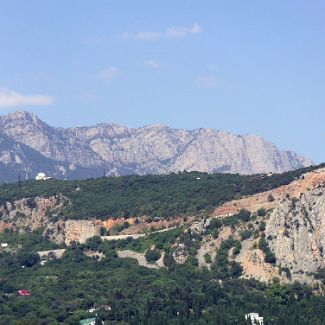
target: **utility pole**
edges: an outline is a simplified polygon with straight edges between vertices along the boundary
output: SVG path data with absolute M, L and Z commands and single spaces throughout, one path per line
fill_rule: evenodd
M 20 173 L 18 173 L 18 177 L 19 191 L 20 195 L 22 190 L 22 185 Z

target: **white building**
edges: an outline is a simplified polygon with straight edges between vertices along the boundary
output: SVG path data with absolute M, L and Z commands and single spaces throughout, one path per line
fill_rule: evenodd
M 262 325 L 264 324 L 264 320 L 263 317 L 259 316 L 259 314 L 257 313 L 248 313 L 250 314 L 246 314 L 245 317 L 246 320 L 250 319 L 252 325 Z
M 39 172 L 35 179 L 38 180 L 46 180 L 51 179 L 51 177 L 47 177 L 46 174 L 41 172 L 40 174 Z
M 1 247 L 3 248 L 7 248 L 8 247 L 8 243 L 1 243 Z

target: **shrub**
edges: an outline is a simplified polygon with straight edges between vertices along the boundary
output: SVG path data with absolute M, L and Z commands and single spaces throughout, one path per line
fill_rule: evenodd
M 106 234 L 106 228 L 104 227 L 100 227 L 100 236 L 105 236 Z
M 242 208 L 238 214 L 239 218 L 243 221 L 245 222 L 249 221 L 251 214 L 248 210 L 243 209 Z
M 264 208 L 261 208 L 257 211 L 257 215 L 263 217 L 265 216 L 267 212 Z
M 287 237 L 288 239 L 290 237 L 289 232 L 286 228 L 283 233 L 283 235 Z
M 251 237 L 252 235 L 252 231 L 245 229 L 247 230 L 245 230 L 240 233 L 241 239 L 241 240 L 245 240 Z
M 277 263 L 276 262 L 276 258 L 273 252 L 272 253 L 265 239 L 265 235 L 263 233 L 259 241 L 259 248 L 264 252 L 265 256 L 265 262 L 273 264 Z
M 260 232 L 261 231 L 265 231 L 266 227 L 266 223 L 264 221 L 262 222 L 261 223 L 259 227 Z
M 324 285 L 325 283 L 325 268 L 323 267 L 324 268 L 320 268 L 315 274 L 315 279 L 316 279 L 320 280 Z
M 216 259 L 213 268 L 220 279 L 225 279 L 228 277 L 235 278 L 241 276 L 242 269 L 240 264 L 233 261 L 229 262 L 229 258 L 228 257 L 230 248 L 234 247 L 233 253 L 239 253 L 241 249 L 241 243 L 236 240 L 232 238 L 230 238 L 224 241 L 223 241 L 219 249 L 218 248 Z
M 221 228 L 223 224 L 222 223 L 220 219 L 214 218 L 210 221 L 208 228 L 209 229 L 217 229 Z
M 93 251 L 95 251 L 99 250 L 102 244 L 102 240 L 101 240 L 100 236 L 93 236 L 86 241 L 85 246 L 89 249 Z
M 235 256 L 239 254 L 242 248 L 242 245 L 238 240 L 235 244 L 235 246 L 233 250 L 233 255 L 235 255 Z
M 238 278 L 242 275 L 243 269 L 243 268 L 240 263 L 233 261 L 232 260 L 229 264 L 229 268 L 228 275 L 232 278 Z
M 211 236 L 215 239 L 217 239 L 219 235 L 219 231 L 217 230 L 213 230 L 211 235 L 213 235 Z
M 172 269 L 175 265 L 175 261 L 172 255 L 170 254 L 165 254 L 163 261 L 165 266 L 169 269 Z
M 209 264 L 213 262 L 212 261 L 210 254 L 206 253 L 204 256 L 205 262 Z
M 289 280 L 290 278 L 291 280 L 291 272 L 289 268 L 287 267 L 281 267 L 280 269 L 280 273 L 284 272 Z
M 145 255 L 146 261 L 149 263 L 154 263 L 159 260 L 159 259 L 161 255 L 159 251 L 157 250 L 148 250 Z
M 276 262 L 276 258 L 273 252 L 271 252 L 269 248 L 268 249 L 265 253 L 265 262 L 273 264 L 277 263 Z

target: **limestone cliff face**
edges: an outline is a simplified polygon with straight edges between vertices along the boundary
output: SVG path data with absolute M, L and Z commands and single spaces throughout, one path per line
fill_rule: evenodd
M 0 207 L 0 229 L 9 228 L 15 228 L 22 232 L 30 232 L 39 229 L 43 229 L 45 235 L 51 240 L 58 243 L 64 243 L 67 245 L 74 241 L 83 243 L 88 239 L 96 235 L 99 235 L 99 230 L 102 224 L 100 220 L 93 219 L 91 220 L 66 220 L 60 219 L 54 222 L 50 222 L 49 217 L 49 213 L 54 215 L 60 211 L 67 200 L 65 197 L 58 195 L 45 198 L 45 197 L 26 198 L 14 201 L 15 202 L 8 202 Z
M 248 210 L 255 214 L 255 222 L 250 223 L 250 229 L 255 231 L 257 235 L 241 242 L 243 247 L 235 260 L 243 265 L 244 277 L 252 277 L 267 282 L 277 277 L 282 282 L 298 281 L 316 285 L 314 274 L 321 268 L 325 267 L 324 247 L 325 243 L 325 168 L 320 168 L 302 175 L 291 183 L 266 192 L 260 193 L 237 200 L 230 201 L 218 207 L 214 212 L 215 218 L 223 218 L 237 213 L 242 209 Z M 263 233 L 271 251 L 275 256 L 277 262 L 273 265 L 264 261 L 265 253 L 259 249 L 259 241 Z M 213 258 L 213 250 L 208 251 L 212 243 L 216 246 L 218 239 L 212 240 L 208 237 L 209 241 L 203 241 L 201 257 L 207 250 Z M 244 223 L 240 226 L 235 228 L 233 236 L 236 240 L 236 234 L 240 233 L 240 228 L 245 229 L 248 225 Z M 262 208 L 268 210 L 267 216 L 257 216 L 256 212 Z M 266 224 L 265 231 L 260 228 L 262 222 Z M 289 277 L 287 273 L 290 269 Z
M 284 267 L 288 267 L 291 271 L 293 279 L 305 279 L 307 274 L 315 272 L 320 268 L 325 266 L 325 186 L 303 193 L 299 199 L 287 198 L 277 206 L 271 214 L 267 224 L 265 234 L 270 247 L 275 254 L 278 264 Z
M 57 211 L 61 208 L 63 203 L 65 199 L 59 195 L 46 198 L 42 197 L 28 198 L 17 200 L 13 202 L 8 202 L 4 205 L 0 206 L 0 219 L 2 224 L 6 224 L 18 229 L 22 231 L 32 231 L 37 229 L 42 228 L 47 226 L 49 221 L 48 216 L 49 211 L 53 212 Z
M 85 243 L 88 239 L 94 236 L 98 236 L 100 233 L 101 221 L 97 220 L 68 220 L 64 221 L 60 220 L 57 222 L 48 224 L 45 233 L 49 238 L 51 240 L 57 243 L 66 243 L 64 244 L 69 245 L 73 242 Z
M 166 173 L 186 170 L 190 171 L 194 170 L 206 172 L 231 172 L 244 174 L 274 172 L 281 172 L 313 164 L 310 160 L 292 152 L 279 150 L 271 143 L 258 136 L 251 135 L 245 136 L 234 135 L 226 132 L 209 129 L 186 130 L 174 129 L 161 125 L 155 125 L 139 128 L 129 128 L 113 124 L 101 124 L 91 127 L 85 127 L 64 129 L 51 127 L 38 119 L 36 115 L 25 112 L 17 112 L 9 115 L 0 117 L 0 128 L 4 135 L 18 143 L 22 143 L 36 151 L 44 157 L 67 165 L 61 175 L 67 175 L 67 170 L 79 170 L 84 177 L 102 175 L 104 168 L 107 173 L 120 175 L 131 174 Z

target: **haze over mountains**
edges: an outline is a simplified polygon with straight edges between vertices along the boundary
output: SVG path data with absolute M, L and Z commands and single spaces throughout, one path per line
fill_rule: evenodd
M 239 136 L 223 131 L 202 128 L 194 130 L 172 129 L 163 125 L 154 125 L 137 128 L 130 128 L 114 124 L 100 124 L 88 127 L 66 128 L 58 128 L 52 127 L 43 122 L 34 114 L 26 112 L 16 112 L 5 116 L 0 116 L 0 181 L 12 181 L 17 180 L 17 173 L 27 173 L 28 177 L 34 177 L 36 173 L 41 171 L 58 178 L 85 178 L 105 175 L 148 174 L 158 174 L 182 171 L 225 172 L 248 174 L 274 172 L 282 172 L 311 165 L 313 161 L 290 151 L 284 151 L 277 149 L 275 145 L 258 136 L 252 135 Z

